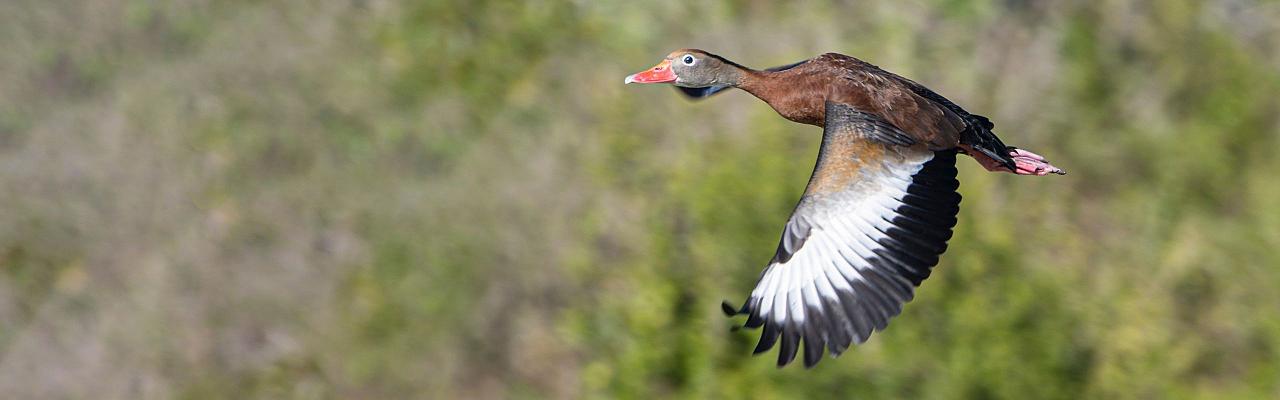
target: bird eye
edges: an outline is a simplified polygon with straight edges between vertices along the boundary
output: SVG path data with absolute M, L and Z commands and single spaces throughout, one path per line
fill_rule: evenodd
M 686 65 L 691 66 L 695 63 L 695 58 L 691 55 L 687 54 L 682 58 L 682 62 Z

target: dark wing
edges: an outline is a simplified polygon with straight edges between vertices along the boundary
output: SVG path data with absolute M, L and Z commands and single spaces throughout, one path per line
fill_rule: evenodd
M 691 87 L 683 87 L 675 86 L 679 91 L 687 97 L 693 99 L 700 99 L 709 97 L 732 87 L 724 84 L 715 86 L 690 88 Z M 805 63 L 810 60 L 802 61 L 777 67 L 767 68 L 766 71 L 776 72 L 786 70 Z
M 956 115 L 964 121 L 965 128 L 959 135 L 960 143 L 968 145 L 987 156 L 999 161 L 1012 170 L 1016 170 L 1016 166 L 1009 153 L 1010 148 L 1003 143 L 992 131 L 994 125 L 986 116 L 971 114 L 948 99 L 920 84 L 909 79 L 884 71 L 900 82 L 916 94 L 943 107 Z
M 948 244 L 959 208 L 954 150 L 931 152 L 924 144 L 902 145 L 904 134 L 883 120 L 843 104 L 828 102 L 823 140 L 817 165 L 804 195 L 786 226 L 776 253 L 744 305 L 736 312 L 748 315 L 747 328 L 764 327 L 756 353 L 767 351 L 780 341 L 779 367 L 792 362 L 803 340 L 805 367 L 816 365 L 826 348 L 836 357 L 854 343 L 863 343 L 874 330 L 884 330 L 890 318 L 900 313 L 904 304 L 913 298 L 915 288 L 927 278 Z
M 829 122 L 833 120 L 845 125 L 856 127 L 865 138 L 891 145 L 904 146 L 910 146 L 916 144 L 917 140 L 882 118 L 873 114 L 864 112 L 843 104 L 831 103 L 826 108 L 826 117 Z
M 889 106 L 888 108 L 868 111 L 891 113 L 890 123 L 895 123 L 906 132 L 935 146 L 944 145 L 949 148 L 959 144 L 967 145 L 991 158 L 1000 161 L 1012 170 L 1016 169 L 1008 148 L 992 131 L 994 125 L 986 117 L 970 113 L 941 95 L 916 82 L 856 58 L 836 53 L 827 53 L 819 58 L 855 73 L 846 77 L 873 87 L 880 101 L 863 104 L 870 106 Z M 940 134 L 951 136 L 949 140 L 930 140 L 932 135 Z M 850 104 L 859 104 L 853 99 L 835 99 Z M 864 95 L 868 90 L 852 91 L 853 95 Z M 905 110 L 918 110 L 912 113 L 896 113 Z M 901 93 L 889 89 L 896 87 L 903 89 Z

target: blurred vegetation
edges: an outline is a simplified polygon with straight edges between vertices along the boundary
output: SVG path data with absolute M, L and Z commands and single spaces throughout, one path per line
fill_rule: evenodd
M 994 1 L 826 2 L 432 1 L 8 0 L 0 9 L 0 252 L 0 398 L 825 398 L 1277 398 L 1280 389 L 1280 132 L 1280 2 L 1260 0 L 1182 1 Z M 719 311 L 719 301 L 747 296 L 812 168 L 820 131 L 785 121 L 741 91 L 693 104 L 665 88 L 622 86 L 621 79 L 680 47 L 702 47 L 756 68 L 783 64 L 831 51 L 854 55 L 924 83 L 976 113 L 992 117 L 1006 142 L 1047 155 L 1071 175 L 1036 179 L 986 173 L 973 161 L 960 165 L 964 208 L 949 253 L 902 315 L 869 342 L 812 370 L 774 368 L 772 357 L 750 357 L 757 331 L 735 331 Z

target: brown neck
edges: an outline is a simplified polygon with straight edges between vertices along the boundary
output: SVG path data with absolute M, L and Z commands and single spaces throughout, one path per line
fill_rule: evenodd
M 814 87 L 806 82 L 796 79 L 795 75 L 786 72 L 743 70 L 737 87 L 748 92 L 766 103 L 783 117 L 794 122 L 818 126 L 823 126 L 825 116 L 824 97 L 807 96 L 797 91 L 805 87 Z
M 777 89 L 782 82 L 778 82 L 778 73 L 770 71 L 755 71 L 755 69 L 741 68 L 741 76 L 737 81 L 737 88 L 744 90 L 758 99 L 762 100 L 772 106 L 777 103 L 783 91 Z
M 768 71 L 758 71 L 745 68 L 740 69 L 740 76 L 738 82 L 735 86 L 770 104 L 777 90 L 773 90 L 773 78 L 776 73 Z

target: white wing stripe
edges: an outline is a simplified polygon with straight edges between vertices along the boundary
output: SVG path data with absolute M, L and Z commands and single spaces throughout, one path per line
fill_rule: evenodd
M 918 149 L 895 148 L 900 157 L 890 157 L 892 162 L 866 165 L 858 182 L 841 191 L 809 193 L 802 201 L 792 218 L 803 218 L 803 224 L 789 222 L 774 260 L 762 275 L 743 309 L 755 320 L 766 325 L 757 352 L 767 350 L 781 338 L 782 350 L 779 355 L 779 365 L 789 363 L 795 355 L 798 340 L 804 347 L 806 365 L 811 365 L 826 347 L 834 355 L 844 351 L 851 343 L 862 343 L 875 331 L 886 327 L 890 318 L 901 313 L 904 303 L 914 296 L 915 286 L 929 274 L 941 250 L 945 248 L 955 220 L 945 216 L 956 211 L 959 197 L 954 191 L 954 156 L 944 152 L 947 158 L 931 164 L 932 154 L 915 153 Z
M 775 319 L 780 324 L 785 324 L 787 317 L 787 293 L 786 288 L 790 277 L 790 273 L 783 271 L 778 271 L 780 267 L 775 269 L 775 272 L 779 274 L 779 280 L 778 285 L 773 294 L 775 302 L 774 307 L 776 312 Z
M 830 254 L 828 254 L 830 245 L 826 240 L 822 240 L 819 244 L 823 246 L 823 257 L 814 261 L 810 274 L 816 294 L 821 297 L 813 299 L 817 302 L 813 305 L 821 307 L 823 305 L 821 300 L 835 298 L 836 294 L 829 283 L 825 283 L 826 267 L 823 261 L 832 259 Z

